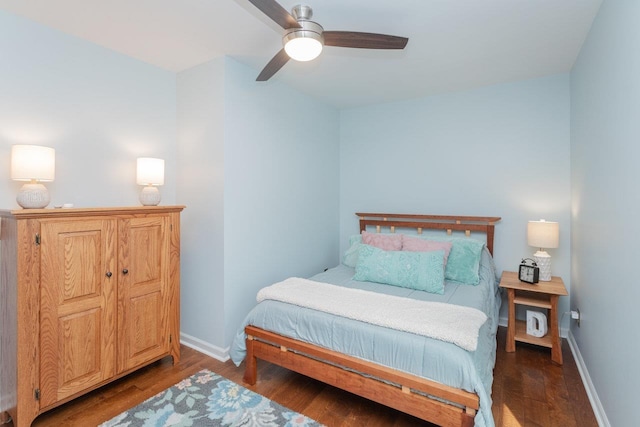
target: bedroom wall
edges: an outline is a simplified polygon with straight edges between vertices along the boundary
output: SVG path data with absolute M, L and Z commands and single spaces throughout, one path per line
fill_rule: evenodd
M 181 173 L 179 200 L 188 206 L 184 214 L 182 280 L 183 285 L 182 318 L 183 338 L 217 357 L 224 357 L 234 335 L 246 313 L 255 305 L 255 295 L 260 288 L 290 276 L 309 276 L 338 263 L 339 125 L 338 111 L 277 82 L 255 83 L 256 71 L 228 58 L 221 58 L 178 74 L 179 162 Z
M 181 325 L 182 339 L 218 357 L 223 357 L 224 331 L 224 170 L 224 126 L 225 104 L 224 90 L 225 62 L 222 57 L 177 74 L 178 168 L 180 172 L 178 178 L 178 201 L 188 207 L 183 211 L 181 225 Z
M 225 87 L 225 185 L 224 206 L 225 228 L 225 291 L 224 295 L 226 342 L 227 346 L 247 313 L 255 304 L 255 295 L 260 288 L 291 276 L 308 277 L 338 263 L 339 201 L 339 114 L 337 110 L 286 86 L 276 80 L 265 83 L 255 83 L 256 71 L 227 57 Z
M 499 271 L 516 269 L 522 258 L 533 254 L 535 249 L 528 246 L 526 240 L 526 221 L 543 218 L 560 222 L 560 247 L 548 251 L 552 257 L 552 274 L 561 276 L 570 289 L 569 263 L 570 239 L 569 75 L 558 75 L 545 78 L 493 86 L 465 92 L 447 94 L 414 100 L 345 110 L 341 112 L 341 152 L 340 236 L 341 253 L 346 249 L 349 235 L 358 233 L 357 212 L 388 212 L 501 216 L 502 220 L 496 225 L 495 258 Z M 569 311 L 569 298 L 561 298 L 561 311 Z M 566 315 L 561 327 L 567 328 L 569 319 Z
M 47 184 L 51 197 L 51 204 L 74 203 L 76 207 L 139 205 L 138 196 L 140 189 L 135 183 L 136 158 L 142 156 L 165 158 L 165 185 L 160 188 L 164 204 L 175 204 L 176 189 L 175 138 L 176 131 L 175 102 L 175 75 L 101 47 L 0 10 L 0 209 L 19 209 L 14 197 L 22 183 L 10 181 L 10 151 L 13 144 L 47 145 L 56 148 L 56 180 Z
M 636 24 L 640 12 L 640 2 L 632 1 L 603 2 L 571 74 L 571 134 L 572 194 L 572 306 L 578 307 L 582 314 L 581 326 L 573 325 L 571 330 L 599 399 L 601 424 L 619 426 L 636 425 L 637 384 L 640 379 L 640 368 L 636 361 L 640 348 L 638 340 L 637 302 L 640 298 L 640 288 L 634 280 L 638 255 L 637 244 L 640 227 L 637 216 L 640 205 L 637 186 L 640 176 L 637 160 L 640 155 L 640 78 L 640 57 L 637 50 L 640 45 L 640 27 Z

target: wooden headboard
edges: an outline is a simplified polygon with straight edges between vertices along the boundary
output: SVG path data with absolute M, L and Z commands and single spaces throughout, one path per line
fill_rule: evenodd
M 377 232 L 381 231 L 382 227 L 389 227 L 391 233 L 394 233 L 396 228 L 407 228 L 416 229 L 418 234 L 422 234 L 423 229 L 433 229 L 446 230 L 447 234 L 452 234 L 453 231 L 463 231 L 466 236 L 470 236 L 471 232 L 480 232 L 486 234 L 486 244 L 489 251 L 493 256 L 494 231 L 495 223 L 501 220 L 501 217 L 457 216 L 429 215 L 399 214 L 371 213 L 356 213 L 360 220 L 360 232 L 365 231 L 368 226 L 375 227 Z

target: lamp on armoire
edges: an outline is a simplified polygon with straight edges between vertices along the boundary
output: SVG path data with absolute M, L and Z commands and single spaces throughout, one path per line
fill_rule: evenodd
M 559 224 L 556 222 L 546 221 L 542 219 L 538 221 L 528 221 L 527 234 L 528 245 L 539 248 L 539 250 L 533 255 L 540 270 L 539 277 L 540 281 L 551 281 L 551 257 L 544 249 L 558 248 L 559 242 Z
M 160 193 L 157 187 L 164 184 L 164 160 L 156 158 L 137 158 L 137 185 L 145 185 L 140 194 L 139 199 L 142 205 L 147 206 L 153 206 L 158 205 L 161 199 Z
M 21 207 L 28 209 L 46 208 L 50 201 L 50 196 L 47 189 L 41 182 L 50 182 L 54 180 L 55 176 L 55 149 L 49 147 L 30 145 L 13 145 L 11 152 L 11 179 L 17 181 L 26 181 L 17 194 L 16 200 Z

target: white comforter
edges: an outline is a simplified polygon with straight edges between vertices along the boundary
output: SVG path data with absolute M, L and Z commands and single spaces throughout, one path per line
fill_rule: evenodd
M 481 311 L 474 308 L 444 303 L 424 301 L 372 292 L 364 290 L 347 288 L 301 278 L 290 278 L 262 289 L 257 294 L 257 302 L 270 299 L 309 308 L 356 320 L 420 335 L 451 343 L 469 351 L 476 351 L 479 330 L 488 317 Z

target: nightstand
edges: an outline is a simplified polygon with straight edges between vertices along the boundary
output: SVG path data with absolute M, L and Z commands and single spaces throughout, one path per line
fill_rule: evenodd
M 551 360 L 562 365 L 562 355 L 558 320 L 558 303 L 559 297 L 569 295 L 561 278 L 553 275 L 551 281 L 541 281 L 535 284 L 531 284 L 520 281 L 516 272 L 503 271 L 499 287 L 507 289 L 508 293 L 508 326 L 506 348 L 506 352 L 515 352 L 517 341 L 551 348 Z M 516 304 L 547 309 L 548 313 L 548 332 L 546 336 L 539 338 L 526 334 L 526 321 L 516 320 Z

